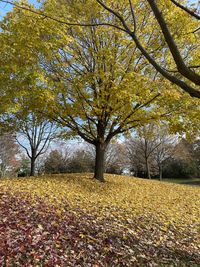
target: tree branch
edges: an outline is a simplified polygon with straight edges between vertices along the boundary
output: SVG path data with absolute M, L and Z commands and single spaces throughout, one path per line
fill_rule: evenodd
M 115 25 L 108 23 L 97 23 L 99 24 L 93 23 L 95 24 L 89 23 L 82 23 L 68 22 L 61 19 L 56 18 L 45 13 L 40 12 L 36 10 L 32 9 L 27 6 L 21 5 L 19 5 L 8 0 L 0 0 L 0 2 L 6 3 L 12 5 L 17 8 L 20 9 L 28 11 L 32 13 L 43 17 L 44 18 L 50 19 L 61 24 L 67 25 L 70 26 L 80 26 L 89 27 L 96 26 L 94 27 L 101 26 L 110 26 L 118 29 L 122 31 L 126 32 L 126 30 L 116 25 Z
M 138 48 L 149 62 L 150 63 L 151 63 L 156 70 L 166 78 L 173 83 L 177 85 L 181 88 L 191 96 L 193 97 L 200 98 L 200 91 L 192 87 L 183 81 L 170 74 L 159 65 L 140 43 L 137 37 L 134 33 L 131 33 L 131 35 L 136 44 Z
M 171 0 L 172 3 L 176 5 L 176 6 L 180 8 L 192 16 L 199 20 L 200 20 L 200 16 L 193 11 L 177 2 L 175 0 Z
M 129 3 L 130 7 L 133 20 L 134 26 L 134 34 L 136 31 L 136 20 L 133 7 L 132 2 L 133 1 L 129 0 Z
M 193 97 L 200 98 L 200 91 L 192 87 L 185 82 L 181 80 L 170 74 L 160 66 L 146 50 L 142 45 L 134 32 L 131 32 L 121 15 L 110 8 L 103 3 L 99 0 L 96 0 L 101 6 L 114 15 L 120 20 L 125 28 L 127 33 L 131 36 L 135 43 L 137 47 L 145 57 L 152 66 L 161 74 L 167 79 L 181 88 L 191 96 Z M 195 74 L 195 78 L 197 76 L 199 84 L 200 82 L 200 77 L 188 68 L 185 66 L 184 61 L 183 63 L 185 67 L 189 72 L 190 73 Z M 155 4 L 154 0 L 147 0 L 148 2 L 152 4 L 153 2 L 155 6 Z M 173 41 L 173 39 L 170 33 L 170 37 Z M 161 11 L 158 10 L 159 15 Z M 159 9 L 157 7 L 156 5 L 156 9 Z M 167 30 L 169 32 L 168 27 Z M 182 59 L 181 57 L 181 61 L 183 61 Z M 186 77 L 186 76 L 182 74 L 182 75 Z M 166 26 L 165 22 L 165 20 L 164 23 Z M 163 18 L 161 19 L 164 20 Z M 177 46 L 176 49 L 177 51 Z M 179 50 L 178 53 L 179 55 Z M 179 71 L 181 74 L 180 70 Z
M 152 10 L 159 25 L 161 29 L 166 42 L 173 57 L 176 64 L 177 68 L 182 75 L 197 85 L 200 85 L 200 76 L 193 71 L 185 65 L 185 63 L 182 57 L 174 40 L 163 17 L 161 12 L 156 3 L 155 0 L 147 0 Z

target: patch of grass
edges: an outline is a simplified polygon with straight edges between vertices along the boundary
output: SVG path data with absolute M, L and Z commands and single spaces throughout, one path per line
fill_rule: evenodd
M 179 184 L 192 185 L 196 186 L 200 186 L 200 178 L 181 179 L 179 178 L 175 179 L 174 178 L 170 179 L 164 179 L 161 181 L 175 183 Z
M 199 244 L 199 238 L 198 234 L 200 221 L 200 188 L 170 183 L 165 183 L 153 180 L 140 179 L 114 175 L 106 175 L 106 183 L 100 183 L 92 179 L 92 174 L 70 174 L 33 178 L 27 178 L 0 181 L 0 265 L 9 262 L 15 262 L 15 266 L 125 266 L 196 266 L 200 265 Z M 8 264 L 5 266 L 13 266 Z

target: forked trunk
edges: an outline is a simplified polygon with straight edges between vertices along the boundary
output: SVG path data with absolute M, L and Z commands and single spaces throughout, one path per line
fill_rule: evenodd
M 102 182 L 106 181 L 104 179 L 104 169 L 105 161 L 104 163 L 105 159 L 105 145 L 100 143 L 97 143 L 95 146 L 96 150 L 95 165 L 94 178 L 101 182 Z

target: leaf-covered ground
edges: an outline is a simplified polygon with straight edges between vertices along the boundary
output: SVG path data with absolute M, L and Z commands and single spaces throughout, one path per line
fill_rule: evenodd
M 74 174 L 72 175 L 60 175 L 48 177 L 23 179 L 4 180 L 0 181 L 0 266 L 12 267 L 17 266 L 29 267 L 34 266 L 56 267 L 81 266 L 94 267 L 131 266 L 200 266 L 200 187 L 188 186 L 110 175 L 106 175 L 107 182 L 102 184 L 91 179 L 92 175 Z

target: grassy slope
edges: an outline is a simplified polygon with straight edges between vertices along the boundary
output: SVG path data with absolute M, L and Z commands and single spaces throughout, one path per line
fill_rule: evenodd
M 12 266 L 12 260 L 20 265 L 13 266 L 38 266 L 72 266 L 123 266 L 170 266 L 199 266 L 200 262 L 198 233 L 200 220 L 200 188 L 188 186 L 110 175 L 106 176 L 107 183 L 102 184 L 92 180 L 90 174 L 73 174 L 69 175 L 61 175 L 48 177 L 10 180 L 0 181 L 0 239 L 10 239 L 12 244 L 15 237 L 15 249 L 18 253 L 13 253 L 14 248 L 8 244 L 4 247 L 0 247 L 0 266 L 7 260 L 7 266 Z M 22 235 L 32 249 L 32 254 L 20 239 L 16 238 Z M 6 216 L 6 222 L 17 219 L 15 226 L 7 224 L 2 221 Z M 34 235 L 39 235 L 39 242 L 34 242 Z M 7 259 L 2 255 L 6 253 L 10 255 Z M 13 234 L 16 228 L 20 229 L 18 233 Z M 22 246 L 22 251 L 16 249 Z M 30 240 L 28 236 L 33 236 Z

